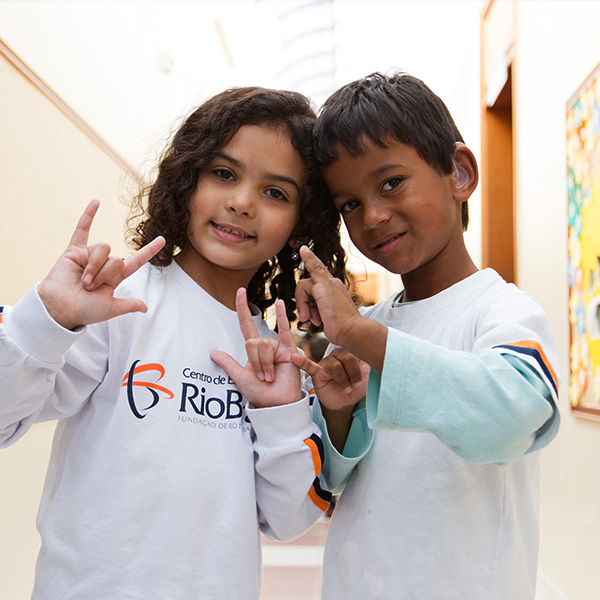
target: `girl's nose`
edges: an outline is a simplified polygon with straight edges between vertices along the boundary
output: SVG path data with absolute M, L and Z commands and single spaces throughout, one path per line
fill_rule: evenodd
M 233 190 L 229 198 L 229 210 L 239 215 L 254 216 L 254 206 L 255 200 L 253 191 L 247 187 L 239 186 L 237 189 Z

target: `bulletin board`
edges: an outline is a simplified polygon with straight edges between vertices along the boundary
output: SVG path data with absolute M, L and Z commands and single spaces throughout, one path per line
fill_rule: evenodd
M 568 199 L 568 265 L 570 344 L 570 369 L 569 392 L 573 414 L 600 419 L 600 64 L 567 103 L 567 177 Z

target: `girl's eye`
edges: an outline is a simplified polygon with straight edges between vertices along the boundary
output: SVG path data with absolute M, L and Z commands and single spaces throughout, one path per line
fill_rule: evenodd
M 357 208 L 360 204 L 358 200 L 350 200 L 342 205 L 339 209 L 341 213 L 349 213 Z
M 280 200 L 287 201 L 287 198 L 283 192 L 277 188 L 269 188 L 266 192 L 269 196 L 276 200 Z
M 233 173 L 227 169 L 221 168 L 213 170 L 215 171 L 212 172 L 220 179 L 229 181 L 234 179 Z
M 390 179 L 385 182 L 384 183 L 382 187 L 382 191 L 390 191 L 398 186 L 402 182 L 402 178 L 396 177 Z

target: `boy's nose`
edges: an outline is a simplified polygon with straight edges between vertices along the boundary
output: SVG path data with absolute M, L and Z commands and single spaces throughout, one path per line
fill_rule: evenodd
M 381 201 L 373 200 L 375 201 L 367 201 L 363 202 L 363 226 L 365 231 L 371 230 L 388 221 L 391 215 L 389 210 L 384 205 Z

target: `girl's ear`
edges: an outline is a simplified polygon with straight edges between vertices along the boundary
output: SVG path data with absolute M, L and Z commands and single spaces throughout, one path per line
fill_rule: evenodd
M 454 179 L 454 195 L 455 199 L 461 202 L 466 202 L 476 188 L 478 183 L 478 168 L 476 160 L 473 154 L 468 147 L 460 143 L 455 148 L 453 157 L 454 169 L 452 176 Z

